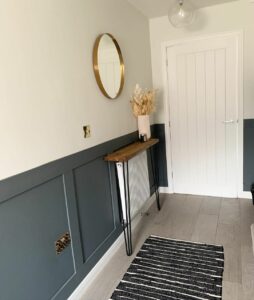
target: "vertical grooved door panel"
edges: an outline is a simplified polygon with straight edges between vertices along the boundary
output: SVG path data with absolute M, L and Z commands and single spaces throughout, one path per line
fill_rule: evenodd
M 167 49 L 168 62 L 168 80 L 171 135 L 172 161 L 174 179 L 174 191 L 178 193 L 196 194 L 232 197 L 237 196 L 237 158 L 238 102 L 238 71 L 237 40 L 234 36 L 201 39 L 172 46 Z

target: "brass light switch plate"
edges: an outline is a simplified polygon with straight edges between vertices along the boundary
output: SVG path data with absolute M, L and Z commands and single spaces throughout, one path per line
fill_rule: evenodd
M 84 138 L 88 138 L 91 137 L 91 130 L 90 125 L 85 125 L 87 126 L 83 126 L 84 136 Z

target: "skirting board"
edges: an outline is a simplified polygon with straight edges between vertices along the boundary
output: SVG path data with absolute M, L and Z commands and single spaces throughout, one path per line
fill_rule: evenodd
M 122 233 L 115 242 L 104 255 L 95 266 L 91 271 L 80 284 L 70 296 L 67 300 L 80 300 L 84 299 L 84 295 L 88 289 L 92 282 L 94 282 L 101 271 L 101 270 L 110 260 L 115 254 L 119 248 L 123 245 L 124 241 L 124 237 L 123 233 Z M 146 212 L 154 202 L 155 202 L 156 198 L 155 194 L 153 194 L 146 203 L 143 208 L 141 212 L 136 216 L 132 222 L 132 226 L 133 230 L 138 225 L 141 220 L 143 216 L 143 212 Z
M 173 190 L 169 187 L 159 187 L 159 193 L 166 194 L 173 194 Z
M 238 198 L 247 199 L 252 199 L 252 195 L 251 192 L 243 191 L 238 194 Z M 159 192 L 163 194 L 163 193 L 166 194 L 172 194 L 174 193 L 171 188 L 167 187 L 160 187 L 159 190 Z
M 240 192 L 238 195 L 238 198 L 247 199 L 252 199 L 252 195 L 251 192 L 242 191 L 244 192 Z

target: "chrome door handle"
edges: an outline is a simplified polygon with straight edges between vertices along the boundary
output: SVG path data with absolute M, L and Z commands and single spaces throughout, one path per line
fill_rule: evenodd
M 238 123 L 238 120 L 234 120 L 232 119 L 230 120 L 226 120 L 222 121 L 222 123 L 227 124 L 228 124 Z

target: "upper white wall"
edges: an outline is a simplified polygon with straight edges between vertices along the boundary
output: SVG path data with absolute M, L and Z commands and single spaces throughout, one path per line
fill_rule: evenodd
M 125 0 L 109 0 L 105 1 L 97 0 L 0 0 L 0 38 L 1 42 L 0 53 L 0 127 L 1 146 L 0 151 L 0 179 L 2 179 L 117 137 L 133 131 L 137 129 L 136 119 L 132 115 L 129 101 L 134 85 L 138 82 L 146 87 L 152 85 L 151 74 L 149 31 L 148 20 Z M 126 81 L 122 95 L 115 101 L 107 100 L 100 92 L 94 77 L 92 65 L 92 56 L 93 46 L 96 36 L 104 32 L 108 32 L 114 35 L 121 47 L 126 67 Z M 82 126 L 91 124 L 92 137 L 84 140 Z
M 163 42 L 182 39 L 197 36 L 213 34 L 217 33 L 243 30 L 244 34 L 244 118 L 254 118 L 254 3 L 249 3 L 249 0 L 241 0 L 238 1 L 200 9 L 198 20 L 191 28 L 185 29 L 177 29 L 172 27 L 169 22 L 167 16 L 153 19 L 150 20 L 150 32 L 151 48 L 152 62 L 153 84 L 155 88 L 159 88 L 161 92 L 160 94 L 159 105 L 155 118 L 155 122 L 164 122 L 165 118 L 165 111 L 162 97 L 164 92 L 162 70 L 162 50 L 161 46 Z

